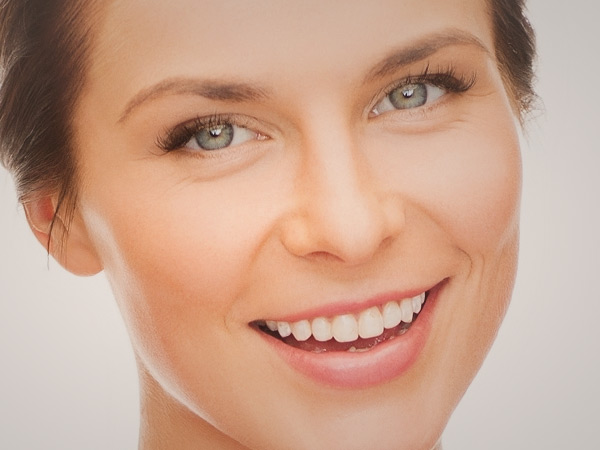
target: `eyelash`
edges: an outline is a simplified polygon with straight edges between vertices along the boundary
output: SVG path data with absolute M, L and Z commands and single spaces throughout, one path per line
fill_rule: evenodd
M 415 75 L 410 75 L 388 86 L 375 97 L 372 103 L 373 107 L 382 99 L 388 96 L 395 90 L 404 86 L 412 84 L 429 84 L 442 89 L 447 93 L 460 94 L 466 92 L 473 87 L 476 82 L 477 78 L 475 71 L 469 75 L 465 74 L 457 75 L 456 70 L 453 66 L 442 67 L 438 68 L 435 72 L 431 72 L 429 64 L 427 65 L 421 74 Z M 421 109 L 421 106 L 414 109 Z
M 435 72 L 431 72 L 428 64 L 421 74 L 408 76 L 388 86 L 375 97 L 372 103 L 371 112 L 377 103 L 397 89 L 410 84 L 429 84 L 442 89 L 448 93 L 460 94 L 469 90 L 476 83 L 476 74 L 466 75 L 457 75 L 455 68 L 451 66 L 440 68 Z M 178 125 L 167 133 L 164 137 L 158 137 L 156 143 L 158 147 L 167 152 L 183 148 L 197 133 L 204 129 L 228 125 L 232 125 L 243 128 L 252 129 L 252 121 L 242 116 L 227 114 L 214 114 L 210 116 L 198 117 Z M 413 108 L 421 110 L 424 106 Z

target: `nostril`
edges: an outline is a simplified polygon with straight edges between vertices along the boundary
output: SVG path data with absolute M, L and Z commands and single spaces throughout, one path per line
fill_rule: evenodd
M 308 254 L 304 256 L 310 259 L 322 261 L 326 262 L 330 261 L 331 262 L 340 262 L 344 261 L 338 256 L 334 254 L 324 251 L 317 251 L 309 253 Z

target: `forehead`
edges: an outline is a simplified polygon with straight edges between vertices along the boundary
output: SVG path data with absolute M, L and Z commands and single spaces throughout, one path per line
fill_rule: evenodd
M 306 87 L 338 82 L 366 69 L 396 47 L 405 46 L 429 34 L 455 30 L 471 34 L 491 51 L 493 39 L 486 1 L 480 0 L 381 0 L 369 2 L 362 0 L 255 0 L 251 2 L 243 0 L 200 1 L 196 0 L 116 0 L 107 3 L 103 9 L 92 52 L 89 77 L 123 97 L 134 95 L 137 90 L 171 77 L 218 77 L 264 80 L 277 84 L 305 82 Z

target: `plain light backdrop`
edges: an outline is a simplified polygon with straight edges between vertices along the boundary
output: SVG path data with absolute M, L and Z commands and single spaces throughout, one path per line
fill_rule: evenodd
M 598 433 L 600 420 L 600 297 L 596 284 L 600 267 L 600 86 L 600 42 L 598 21 L 600 6 L 591 0 L 529 0 L 530 18 L 537 32 L 539 49 L 538 90 L 544 106 L 528 124 L 523 141 L 524 187 L 522 206 L 522 239 L 519 273 L 511 307 L 491 353 L 449 424 L 444 437 L 444 450 L 567 449 L 600 448 Z M 0 168 L 0 448 L 10 450 L 54 449 L 67 450 L 137 449 L 138 408 L 137 380 L 132 352 L 116 306 L 103 274 L 92 278 L 77 278 L 63 271 L 54 261 L 50 261 L 27 227 L 8 174 Z

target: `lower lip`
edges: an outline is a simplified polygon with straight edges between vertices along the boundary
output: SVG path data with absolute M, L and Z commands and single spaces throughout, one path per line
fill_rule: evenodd
M 445 283 L 443 281 L 430 290 L 424 307 L 411 327 L 402 335 L 380 344 L 366 352 L 332 352 L 314 353 L 298 349 L 262 332 L 260 334 L 292 368 L 319 383 L 342 389 L 361 389 L 385 383 L 399 377 L 409 369 L 417 359 L 425 345 L 430 331 L 433 314 L 438 296 Z

